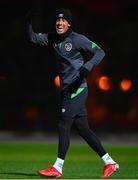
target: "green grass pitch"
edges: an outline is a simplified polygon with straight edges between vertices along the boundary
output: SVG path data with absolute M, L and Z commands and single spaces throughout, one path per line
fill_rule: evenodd
M 57 152 L 57 144 L 35 143 L 0 143 L 0 179 L 45 179 L 47 178 L 37 175 L 37 170 L 53 164 L 56 158 Z M 99 157 L 85 144 L 71 144 L 66 159 L 63 171 L 63 176 L 60 178 L 67 179 L 98 179 L 101 174 L 102 170 L 103 163 Z M 111 145 L 105 144 L 105 148 L 120 165 L 120 170 L 116 172 L 109 178 L 114 179 L 138 179 L 138 145 Z

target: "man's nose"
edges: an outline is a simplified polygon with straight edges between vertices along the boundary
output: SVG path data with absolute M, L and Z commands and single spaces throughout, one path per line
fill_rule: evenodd
M 61 24 L 63 23 L 63 19 L 61 18 L 60 17 L 58 22 Z
M 59 20 L 59 24 L 62 24 L 62 20 Z

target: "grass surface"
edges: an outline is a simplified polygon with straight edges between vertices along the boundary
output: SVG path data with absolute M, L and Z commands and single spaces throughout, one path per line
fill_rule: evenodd
M 57 150 L 57 145 L 53 144 L 36 143 L 0 143 L 0 179 L 47 179 L 38 175 L 37 174 L 37 170 L 53 164 L 56 158 Z M 61 179 L 98 179 L 101 174 L 103 164 L 100 158 L 85 144 L 71 144 L 65 163 L 63 171 L 63 175 Z M 120 165 L 120 170 L 113 174 L 110 178 L 113 179 L 138 179 L 138 146 L 130 145 L 131 146 L 123 145 L 105 145 L 105 148 Z

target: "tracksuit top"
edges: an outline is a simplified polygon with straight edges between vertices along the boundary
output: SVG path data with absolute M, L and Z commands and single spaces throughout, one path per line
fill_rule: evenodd
M 55 32 L 56 33 L 36 33 L 33 31 L 31 23 L 28 26 L 28 35 L 31 42 L 45 46 L 49 45 L 53 47 L 53 48 L 56 53 L 58 68 L 60 78 L 61 82 L 61 89 L 65 89 L 67 87 L 72 83 L 79 78 L 79 69 L 82 67 L 86 68 L 89 71 L 102 60 L 105 54 L 103 50 L 96 44 L 83 35 L 75 32 L 70 28 L 68 30 L 62 38 Z M 88 61 L 85 60 L 84 55 L 87 52 L 93 55 Z M 81 84 L 82 88 L 87 86 L 86 82 Z

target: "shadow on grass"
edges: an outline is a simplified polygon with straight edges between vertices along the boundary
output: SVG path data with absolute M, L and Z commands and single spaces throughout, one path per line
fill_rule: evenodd
M 1 175 L 5 176 L 3 175 L 7 176 L 5 175 L 11 175 L 12 176 L 12 175 L 16 177 L 10 177 L 10 178 L 9 177 L 7 178 L 8 177 L 3 178 L 2 176 L 2 179 L 41 179 L 43 178 L 47 179 L 49 177 L 41 176 L 36 174 L 30 173 L 16 172 L 0 172 L 0 176 Z M 49 178 L 51 179 L 55 179 L 54 176 L 53 178 Z M 33 178 L 27 178 L 29 177 L 28 176 L 31 177 Z M 0 178 L 1 180 L 1 176 Z M 34 178 L 32 177 L 34 177 L 36 178 Z
M 39 177 L 39 175 L 31 173 L 27 173 L 19 172 L 0 172 L 0 175 L 17 175 L 22 176 L 20 175 L 25 176 L 35 176 Z

